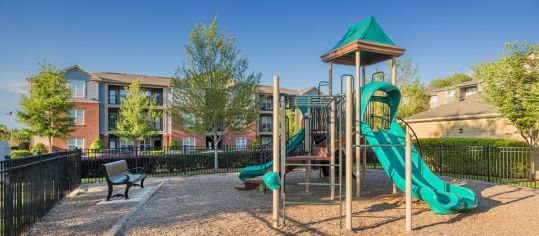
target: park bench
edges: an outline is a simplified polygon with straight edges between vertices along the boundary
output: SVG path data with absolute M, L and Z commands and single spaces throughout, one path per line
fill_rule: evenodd
M 139 170 L 143 170 L 140 168 L 128 169 L 126 160 L 119 160 L 121 161 L 110 162 L 112 163 L 103 164 L 105 171 L 106 180 L 108 185 L 108 190 L 107 201 L 115 197 L 120 197 L 122 196 L 128 199 L 128 192 L 131 186 L 139 186 L 144 189 L 144 181 L 146 176 L 143 172 L 138 173 L 132 171 Z M 114 185 L 126 185 L 125 193 L 112 195 Z M 140 181 L 140 184 L 136 184 L 136 183 Z

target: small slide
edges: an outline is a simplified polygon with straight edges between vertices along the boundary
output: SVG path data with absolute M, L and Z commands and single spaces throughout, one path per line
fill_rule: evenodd
M 405 133 L 402 129 L 395 121 L 395 117 L 401 97 L 399 89 L 390 83 L 384 82 L 373 82 L 368 84 L 362 89 L 361 112 L 361 130 L 367 141 L 371 145 L 374 152 L 385 171 L 399 189 L 404 192 L 405 190 L 405 150 L 404 146 L 394 147 L 382 147 L 374 145 L 397 144 L 405 145 Z M 432 172 L 414 147 L 412 147 L 412 196 L 417 199 L 425 201 L 430 207 L 432 211 L 441 214 L 451 214 L 459 212 L 465 212 L 477 207 L 477 201 L 476 194 L 467 188 L 446 183 Z M 369 125 L 364 120 L 364 116 L 367 106 L 370 101 L 382 102 L 388 104 L 391 109 L 391 119 L 390 130 L 383 130 L 373 131 Z M 378 91 L 386 92 L 387 96 L 377 96 L 373 95 Z
M 244 181 L 255 177 L 264 175 L 267 170 L 272 168 L 273 161 L 269 161 L 269 162 L 259 165 L 252 166 L 248 166 L 242 169 L 239 176 L 240 180 Z M 288 140 L 286 147 L 286 156 L 290 155 L 301 145 L 305 138 L 305 133 L 304 129 L 301 129 L 293 136 Z

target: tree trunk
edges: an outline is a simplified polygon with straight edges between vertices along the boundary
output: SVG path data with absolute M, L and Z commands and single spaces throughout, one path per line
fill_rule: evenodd
M 214 159 L 214 168 L 217 169 L 218 169 L 219 165 L 218 164 L 218 151 L 217 146 L 218 148 L 218 142 L 221 140 L 218 140 L 218 136 L 215 132 L 212 136 L 213 136 Z
M 48 144 L 49 153 L 52 153 L 53 152 L 52 147 L 52 138 L 50 135 L 48 138 L 49 146 Z

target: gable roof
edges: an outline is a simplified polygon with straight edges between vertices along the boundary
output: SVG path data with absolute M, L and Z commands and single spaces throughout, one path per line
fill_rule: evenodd
M 495 115 L 499 115 L 499 110 L 492 106 L 485 104 L 483 100 L 481 93 L 477 93 L 453 102 L 429 109 L 429 110 L 411 116 L 404 119 L 407 121 L 437 119 L 457 119 L 467 117 L 480 116 Z
M 68 72 L 72 70 L 78 70 L 87 75 L 92 79 L 90 80 L 97 81 L 101 81 L 101 79 L 97 76 L 92 73 L 89 72 L 83 69 L 79 66 L 78 65 L 74 65 L 64 70 L 64 72 Z
M 171 87 L 171 78 L 167 77 L 153 76 L 144 75 L 130 74 L 123 73 L 103 72 L 99 72 L 97 73 L 93 73 L 97 76 L 104 82 L 113 83 L 125 84 L 129 84 L 138 79 L 142 85 L 150 86 L 167 87 Z
M 281 94 L 298 95 L 303 95 L 308 93 L 312 91 L 317 91 L 316 87 L 312 86 L 304 89 L 298 89 L 300 90 L 286 88 L 280 87 L 280 92 Z M 271 95 L 273 92 L 273 86 L 269 85 L 259 85 L 258 92 L 261 94 L 267 94 Z

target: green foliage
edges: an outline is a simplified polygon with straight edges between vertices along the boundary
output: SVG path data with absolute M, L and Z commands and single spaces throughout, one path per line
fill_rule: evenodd
M 35 144 L 31 151 L 34 155 L 39 154 L 43 154 L 47 153 L 47 149 L 46 149 L 44 144 L 42 143 L 38 143 L 36 144 Z
M 7 127 L 6 125 L 2 124 L 0 124 L 0 140 L 5 141 L 9 141 L 10 137 L 10 131 Z
M 172 150 L 176 150 L 180 149 L 180 145 L 181 146 L 179 141 L 177 140 L 172 140 L 172 141 L 169 148 Z
M 187 132 L 208 133 L 217 147 L 224 136 L 230 133 L 239 133 L 247 131 L 256 120 L 258 113 L 258 100 L 256 96 L 261 75 L 247 72 L 249 62 L 245 56 L 240 55 L 241 51 L 236 47 L 236 39 L 232 37 L 225 37 L 224 33 L 217 31 L 217 18 L 213 18 L 211 25 L 197 24 L 190 34 L 190 42 L 185 46 L 186 62 L 178 71 L 176 77 L 172 81 L 174 88 L 173 93 L 172 118 L 179 123 L 185 123 L 184 113 L 194 118 L 192 126 L 183 126 Z M 217 152 L 215 151 L 215 161 L 217 167 Z
M 96 157 L 98 153 L 102 150 L 104 146 L 103 142 L 99 139 L 95 139 L 91 144 L 90 146 L 90 150 L 88 150 L 88 156 L 91 157 Z
M 43 63 L 41 66 L 41 71 L 38 76 L 27 79 L 30 85 L 29 94 L 21 94 L 20 110 L 17 113 L 18 120 L 27 127 L 32 134 L 48 137 L 49 141 L 49 150 L 52 150 L 52 138 L 65 139 L 73 127 L 73 121 L 68 115 L 69 110 L 74 106 L 69 100 L 71 96 L 71 91 L 64 77 L 64 72 L 49 64 Z
M 25 140 L 23 141 L 19 141 L 18 145 L 18 149 L 21 150 L 29 150 L 30 146 L 30 142 Z
M 501 117 L 506 118 L 520 131 L 521 136 L 525 138 L 529 146 L 539 146 L 539 44 L 530 45 L 525 42 L 519 44 L 515 43 L 506 43 L 503 57 L 494 62 L 489 62 L 478 65 L 473 68 L 475 78 L 483 81 L 483 88 L 484 98 L 487 103 L 497 107 L 501 113 Z
M 121 102 L 119 114 L 119 120 L 116 124 L 116 128 L 114 134 L 125 140 L 131 140 L 135 141 L 142 140 L 148 137 L 154 136 L 158 133 L 155 128 L 155 121 L 161 114 L 161 112 L 155 109 L 156 103 L 155 98 L 148 99 L 148 97 L 142 92 L 140 82 L 139 80 L 134 80 L 126 89 L 126 96 Z
M 251 145 L 253 149 L 257 149 L 260 148 L 261 144 L 261 142 L 257 139 L 253 140 L 253 141 Z
M 432 138 L 428 139 L 420 139 L 421 146 L 480 146 L 503 147 L 525 147 L 528 145 L 524 142 L 516 140 L 504 139 L 492 139 L 470 138 Z
M 454 86 L 460 83 L 473 80 L 473 77 L 470 76 L 462 73 L 456 73 L 451 76 L 439 79 L 432 80 L 429 85 L 430 87 L 439 88 Z
M 14 150 L 12 151 L 11 152 L 11 158 L 13 159 L 23 157 L 35 155 L 33 153 L 27 150 Z

